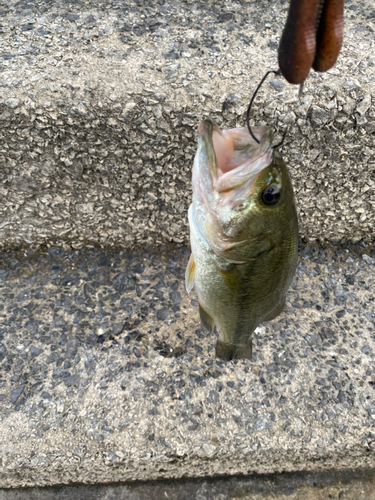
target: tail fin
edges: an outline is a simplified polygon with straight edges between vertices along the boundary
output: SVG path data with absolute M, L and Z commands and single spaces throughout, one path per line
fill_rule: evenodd
M 216 356 L 220 358 L 225 360 L 240 359 L 252 359 L 252 343 L 245 346 L 239 346 L 232 344 L 225 343 L 218 339 L 216 346 Z

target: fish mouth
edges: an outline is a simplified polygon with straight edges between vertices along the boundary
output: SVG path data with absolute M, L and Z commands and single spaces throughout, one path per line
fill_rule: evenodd
M 256 177 L 261 170 L 270 164 L 273 155 L 272 144 L 272 132 L 266 127 L 253 127 L 252 130 L 255 136 L 259 141 L 259 145 L 253 138 L 246 127 L 227 130 L 221 130 L 213 120 L 207 119 L 200 123 L 198 130 L 198 149 L 203 162 L 210 174 L 213 188 L 219 193 L 235 190 Z

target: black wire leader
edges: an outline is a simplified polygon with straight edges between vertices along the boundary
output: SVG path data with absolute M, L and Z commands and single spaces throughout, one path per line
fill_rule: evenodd
M 260 141 L 256 138 L 251 129 L 250 122 L 250 114 L 252 105 L 259 90 L 262 85 L 268 76 L 269 74 L 273 73 L 278 76 L 282 76 L 282 74 L 280 70 L 269 70 L 264 76 L 261 81 L 258 85 L 252 97 L 249 105 L 247 111 L 246 122 L 249 132 L 252 137 L 259 145 Z M 282 137 L 282 138 L 281 142 L 276 145 L 272 146 L 275 149 L 279 147 L 283 144 L 288 128 L 286 128 Z

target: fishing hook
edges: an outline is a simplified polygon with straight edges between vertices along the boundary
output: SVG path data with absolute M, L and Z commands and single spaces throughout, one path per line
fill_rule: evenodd
M 255 136 L 252 131 L 251 129 L 249 119 L 250 121 L 250 114 L 252 105 L 259 90 L 262 85 L 268 76 L 269 74 L 273 73 L 278 76 L 282 75 L 280 70 L 269 70 L 264 76 L 259 84 L 256 89 L 252 97 L 249 105 L 247 110 L 246 123 L 250 134 L 255 141 L 259 144 L 260 142 Z M 272 147 L 275 149 L 279 147 L 283 144 L 288 128 L 286 128 L 282 137 L 282 138 L 281 142 L 274 146 Z

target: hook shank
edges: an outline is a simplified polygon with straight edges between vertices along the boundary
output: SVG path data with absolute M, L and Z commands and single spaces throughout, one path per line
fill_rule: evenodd
M 246 121 L 247 127 L 250 134 L 255 141 L 259 144 L 259 141 L 255 136 L 252 131 L 250 125 L 250 114 L 252 106 L 252 105 L 259 90 L 262 85 L 268 76 L 269 74 L 273 73 L 276 75 L 281 76 L 281 71 L 279 70 L 269 70 L 264 76 L 261 81 L 258 85 L 252 97 L 249 105 L 247 110 Z M 287 132 L 287 128 L 283 135 L 281 142 L 273 147 L 276 148 L 282 145 L 284 141 Z

